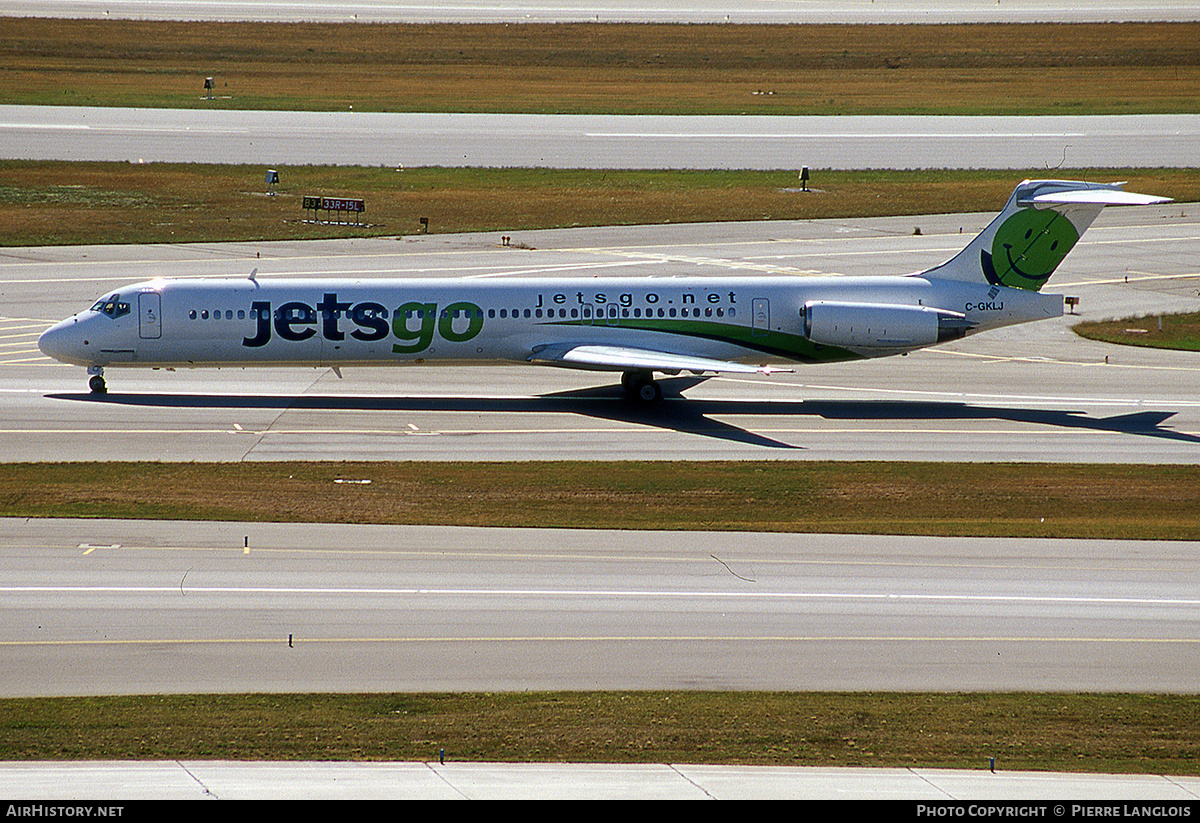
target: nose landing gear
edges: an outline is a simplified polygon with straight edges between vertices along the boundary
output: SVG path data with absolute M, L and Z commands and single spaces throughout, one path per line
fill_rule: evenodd
M 89 389 L 92 394 L 107 394 L 106 382 L 103 376 L 103 367 L 92 366 L 88 368 L 88 372 L 91 376 L 88 382 Z

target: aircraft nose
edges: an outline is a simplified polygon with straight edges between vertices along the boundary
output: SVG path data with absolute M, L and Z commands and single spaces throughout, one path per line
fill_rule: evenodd
M 39 349 L 48 356 L 59 361 L 76 365 L 88 365 L 85 348 L 79 332 L 77 318 L 72 317 L 54 325 L 41 334 L 38 341 Z

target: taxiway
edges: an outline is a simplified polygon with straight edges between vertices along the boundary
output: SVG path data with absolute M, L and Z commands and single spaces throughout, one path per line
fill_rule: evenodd
M 0 106 L 0 158 L 81 161 L 359 165 L 397 167 L 493 167 L 621 169 L 851 169 L 992 168 L 1032 169 L 1188 167 L 1200 152 L 1200 115 L 1082 116 L 655 116 L 243 111 L 204 108 L 144 109 L 28 106 Z
M 1195 692 L 1199 557 L 1194 543 L 1161 541 L 1019 540 L 712 532 L 658 532 L 134 521 L 9 519 L 0 524 L 0 663 L 2 696 L 263 692 L 381 692 L 629 689 Z
M 663 387 L 674 396 L 650 411 L 625 402 L 614 376 L 537 367 L 344 369 L 340 378 L 328 369 L 108 370 L 109 395 L 90 395 L 82 369 L 52 362 L 35 347 L 40 331 L 121 285 L 162 276 L 286 276 L 414 276 L 641 275 L 664 277 L 682 273 L 870 274 L 915 272 L 949 258 L 992 217 L 987 214 L 767 223 L 585 229 L 523 233 L 505 248 L 497 235 L 432 235 L 374 240 L 174 246 L 5 249 L 0 255 L 0 460 L 344 460 L 703 459 L 1021 460 L 1188 464 L 1200 458 L 1200 361 L 1195 353 L 1102 344 L 1080 338 L 1069 327 L 1080 320 L 1200 309 L 1200 220 L 1191 205 L 1105 211 L 1045 288 L 1081 298 L 1074 315 L 979 335 L 898 359 L 804 367 L 763 379 L 667 379 Z

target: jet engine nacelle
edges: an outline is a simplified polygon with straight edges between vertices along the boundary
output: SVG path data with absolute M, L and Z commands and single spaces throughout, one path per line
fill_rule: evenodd
M 856 349 L 868 348 L 883 349 L 919 348 L 963 336 L 970 327 L 963 314 L 923 306 L 809 301 L 804 306 L 804 335 L 816 344 Z

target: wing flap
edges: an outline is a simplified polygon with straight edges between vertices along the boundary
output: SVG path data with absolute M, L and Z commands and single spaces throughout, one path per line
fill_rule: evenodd
M 708 372 L 722 373 L 767 374 L 788 370 L 695 356 L 632 347 L 579 343 L 538 345 L 528 359 L 531 363 L 581 369 L 605 371 L 639 371 L 675 374 L 686 371 L 698 374 Z

